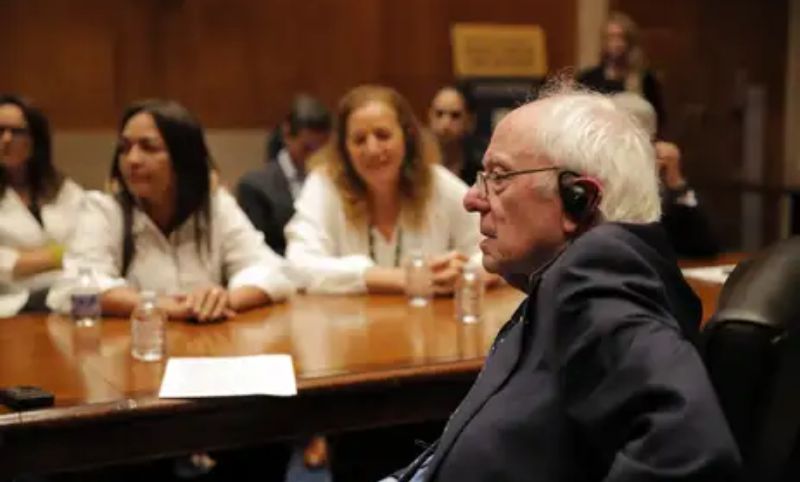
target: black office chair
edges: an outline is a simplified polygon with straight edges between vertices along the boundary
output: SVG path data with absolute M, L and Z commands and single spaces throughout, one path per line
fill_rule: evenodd
M 744 481 L 800 481 L 800 452 L 797 441 L 800 430 L 800 236 L 781 242 L 738 266 L 725 284 L 721 293 L 716 314 L 703 330 L 701 348 L 709 374 L 742 455 L 744 464 Z

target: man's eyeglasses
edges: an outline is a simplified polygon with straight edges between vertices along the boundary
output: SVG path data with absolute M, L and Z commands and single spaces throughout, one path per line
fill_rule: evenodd
M 4 135 L 6 131 L 10 132 L 12 138 L 17 139 L 22 138 L 29 135 L 30 132 L 28 128 L 24 127 L 12 126 L 8 126 L 0 125 L 0 138 Z
M 488 199 L 490 185 L 493 191 L 498 188 L 501 181 L 520 175 L 525 174 L 560 170 L 559 168 L 554 166 L 540 168 L 509 171 L 500 173 L 492 171 L 491 172 L 479 171 L 477 174 L 476 182 L 475 184 L 484 197 Z

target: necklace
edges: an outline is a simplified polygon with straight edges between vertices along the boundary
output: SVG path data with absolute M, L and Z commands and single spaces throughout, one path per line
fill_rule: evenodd
M 397 231 L 395 251 L 393 263 L 393 267 L 399 267 L 400 262 L 402 254 L 401 250 L 402 244 L 403 235 L 402 228 L 398 226 Z M 373 230 L 374 226 L 370 224 L 368 228 L 369 254 L 370 258 L 374 261 L 376 261 L 375 250 L 375 242 Z

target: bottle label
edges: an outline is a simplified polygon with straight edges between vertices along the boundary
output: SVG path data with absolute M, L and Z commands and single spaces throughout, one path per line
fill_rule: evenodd
M 101 313 L 99 294 L 93 293 L 91 294 L 71 294 L 71 311 L 72 317 L 76 319 L 100 317 Z

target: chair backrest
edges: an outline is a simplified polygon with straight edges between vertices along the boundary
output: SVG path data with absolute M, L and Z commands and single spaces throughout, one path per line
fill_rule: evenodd
M 719 301 L 717 312 L 703 330 L 701 348 L 709 374 L 744 460 L 746 480 L 772 481 L 797 480 L 799 473 L 797 436 L 800 432 L 800 313 L 800 236 L 781 242 L 738 266 L 724 285 Z

